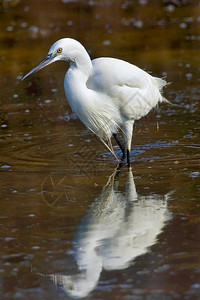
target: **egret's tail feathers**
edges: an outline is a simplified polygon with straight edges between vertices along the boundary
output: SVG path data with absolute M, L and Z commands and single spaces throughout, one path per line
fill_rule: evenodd
M 169 100 L 162 96 L 162 102 L 165 102 L 169 104 L 172 104 Z
M 160 91 L 162 91 L 163 87 L 165 87 L 168 83 L 163 79 L 156 77 L 155 78 L 156 82 Z
M 171 83 L 169 83 L 165 80 L 161 78 L 155 77 L 156 82 L 160 92 L 161 92 L 161 97 L 160 102 L 166 102 L 170 104 L 172 103 L 164 97 L 163 98 L 162 92 L 163 88 L 168 85 Z

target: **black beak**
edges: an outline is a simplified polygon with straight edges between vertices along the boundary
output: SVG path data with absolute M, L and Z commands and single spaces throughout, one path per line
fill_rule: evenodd
M 54 55 L 50 54 L 48 54 L 44 59 L 31 70 L 20 80 L 23 80 L 34 74 L 41 69 L 45 67 L 53 62 Z

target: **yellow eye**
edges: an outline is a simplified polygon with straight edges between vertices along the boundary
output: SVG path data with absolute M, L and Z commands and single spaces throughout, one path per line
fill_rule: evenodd
M 62 50 L 62 48 L 58 48 L 57 50 L 57 54 L 58 52 L 59 54 L 62 53 L 63 48 Z

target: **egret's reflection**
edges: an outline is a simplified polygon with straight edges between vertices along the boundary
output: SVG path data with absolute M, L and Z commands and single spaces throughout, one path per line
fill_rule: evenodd
M 149 247 L 156 243 L 156 238 L 163 228 L 165 221 L 170 218 L 170 214 L 167 205 L 168 194 L 163 197 L 162 195 L 138 196 L 136 190 L 133 175 L 131 169 L 127 173 L 125 192 L 118 191 L 119 178 L 121 170 L 117 169 L 111 177 L 99 196 L 96 198 L 79 225 L 76 232 L 74 242 L 74 258 L 79 269 L 79 273 L 75 275 L 49 275 L 55 284 L 63 287 L 67 294 L 75 298 L 85 297 L 94 289 L 98 282 L 102 269 L 110 270 L 114 270 L 127 268 L 133 259 L 142 254 L 146 253 Z

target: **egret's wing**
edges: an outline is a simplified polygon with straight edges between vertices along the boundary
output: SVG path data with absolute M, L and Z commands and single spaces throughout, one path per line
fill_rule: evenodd
M 124 61 L 118 59 L 112 58 L 99 58 L 92 60 L 93 68 L 93 72 L 88 81 L 88 85 L 100 91 L 105 93 L 109 93 L 114 86 L 118 85 L 120 86 L 127 85 L 132 87 L 141 88 L 144 83 L 145 83 L 144 79 L 146 76 L 146 72 L 142 70 L 136 66 Z
M 92 61 L 93 65 L 93 72 L 88 80 L 87 84 L 88 88 L 96 90 L 111 97 L 112 101 L 114 101 L 125 118 L 130 119 L 138 119 L 145 115 L 160 101 L 164 100 L 160 92 L 166 84 L 164 80 L 152 76 L 146 72 L 136 66 L 124 61 L 118 59 L 108 58 L 99 58 Z

